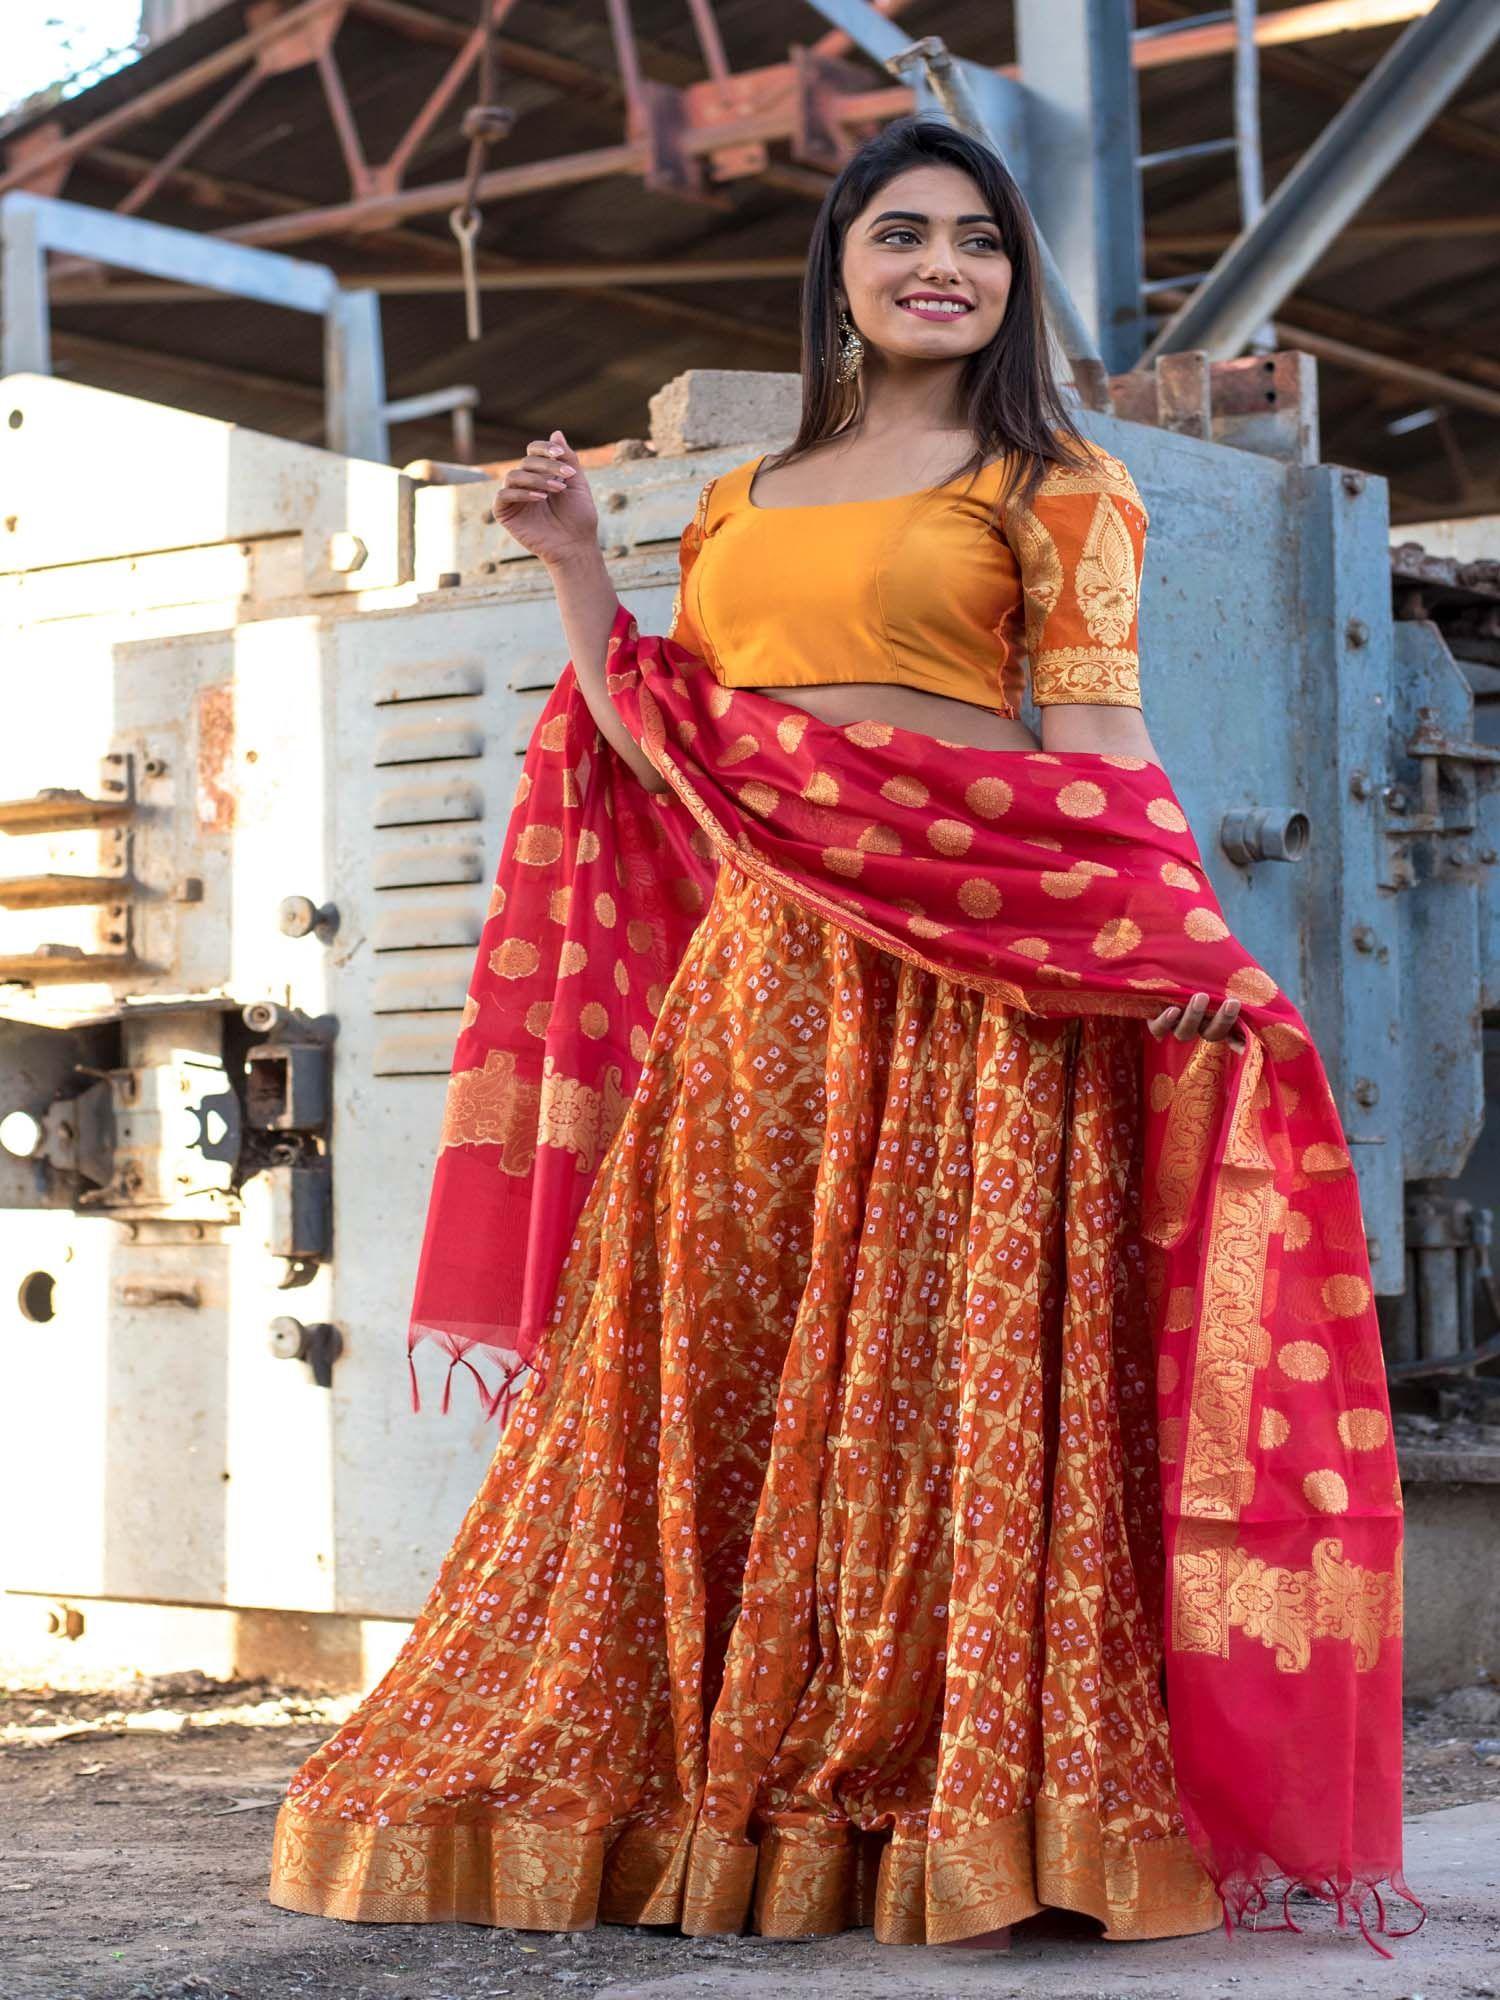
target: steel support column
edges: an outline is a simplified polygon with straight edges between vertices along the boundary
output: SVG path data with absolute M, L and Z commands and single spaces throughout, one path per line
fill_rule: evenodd
M 1054 253 L 1071 296 L 1097 335 L 1099 350 L 1110 373 L 1124 372 L 1138 361 L 1144 340 L 1140 292 L 1143 254 L 1137 106 L 1128 0 L 1016 0 L 1017 51 L 1027 95 L 1029 127 L 1027 193 L 1040 229 Z
M 1409 27 L 1272 196 L 1258 221 L 1243 232 L 1179 313 L 1160 332 L 1145 357 L 1196 349 L 1216 358 L 1231 358 L 1275 312 L 1500 37 L 1500 7 L 1495 0 L 1438 0 L 1432 11 Z M 1023 9 L 1043 0 L 1022 0 Z

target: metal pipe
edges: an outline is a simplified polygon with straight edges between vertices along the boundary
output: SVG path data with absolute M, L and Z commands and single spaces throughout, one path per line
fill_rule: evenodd
M 1257 0 L 1234 0 L 1233 11 L 1235 34 L 1233 77 L 1234 120 L 1237 149 L 1237 172 L 1241 224 L 1244 228 L 1258 219 L 1264 208 L 1264 186 L 1259 97 L 1259 67 L 1256 31 L 1258 16 Z
M 1242 231 L 1258 221 L 1265 207 L 1259 83 L 1259 54 L 1255 39 L 1259 0 L 1232 0 L 1236 33 L 1233 70 L 1233 92 L 1240 221 Z M 1274 345 L 1273 329 L 1267 321 L 1254 331 L 1249 343 L 1253 352 L 1270 352 Z
M 472 385 L 456 385 L 415 395 L 386 403 L 385 414 L 390 422 L 412 421 L 466 407 L 471 409 L 477 406 L 480 399 L 478 387 Z
M 1237 142 L 1233 136 L 1190 143 L 1141 155 L 1137 163 L 1142 171 L 1187 160 L 1217 156 L 1235 150 Z
M 351 193 L 357 197 L 367 191 L 370 179 L 369 169 L 353 114 L 331 44 L 326 43 L 317 51 L 316 64 L 330 115 L 349 176 Z
M 1161 354 L 1197 349 L 1221 359 L 1237 353 L 1260 325 L 1273 314 L 1374 189 L 1500 37 L 1500 7 L 1492 0 L 1437 0 L 1431 11 L 1408 28 L 1276 191 L 1260 218 L 1241 235 L 1194 297 L 1155 338 L 1140 365 L 1147 365 Z

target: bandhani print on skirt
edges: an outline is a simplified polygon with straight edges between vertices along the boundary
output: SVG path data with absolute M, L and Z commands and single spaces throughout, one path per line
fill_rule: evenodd
M 543 1369 L 559 1274 L 584 1200 L 630 1095 L 664 994 L 724 862 L 887 952 L 1038 1016 L 1109 1015 L 1141 1021 L 1143 1185 L 1167 1566 L 1167 1694 L 1180 1801 L 1189 1836 L 1233 1920 L 1253 1921 L 1299 1886 L 1386 1934 L 1386 1891 L 1413 1904 L 1401 1863 L 1401 1497 L 1357 1179 L 1322 1062 L 1298 1009 L 1230 932 L 1171 784 L 1159 764 L 1110 752 L 980 751 L 879 722 L 831 725 L 758 692 L 721 687 L 703 662 L 670 639 L 642 635 L 622 604 L 608 636 L 607 683 L 619 713 L 671 790 L 649 794 L 597 730 L 568 664 L 531 739 L 457 1045 L 409 1336 L 436 1341 L 503 1413 L 525 1367 Z M 1147 1034 L 1146 1019 L 1196 990 L 1239 999 L 1246 1048 Z M 475 1357 L 501 1369 L 491 1389 Z

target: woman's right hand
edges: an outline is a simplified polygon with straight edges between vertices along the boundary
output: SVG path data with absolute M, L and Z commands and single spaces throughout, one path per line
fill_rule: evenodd
M 528 551 L 550 567 L 598 547 L 598 510 L 577 456 L 560 430 L 554 430 L 548 439 L 530 442 L 525 459 L 507 471 L 492 504 L 491 515 Z

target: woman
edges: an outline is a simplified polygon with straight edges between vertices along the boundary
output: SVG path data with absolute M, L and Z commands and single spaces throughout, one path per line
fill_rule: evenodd
M 994 157 L 941 122 L 903 119 L 864 146 L 830 189 L 813 236 L 804 296 L 805 414 L 793 446 L 708 482 L 684 540 L 672 631 L 646 639 L 608 582 L 586 477 L 558 431 L 505 477 L 494 512 L 550 569 L 572 658 L 532 742 L 459 1042 L 412 1327 L 472 1370 L 475 1351 L 533 1367 L 408 1645 L 350 1722 L 296 1774 L 278 1822 L 273 1901 L 359 1921 L 464 1920 L 559 1931 L 608 1920 L 795 1937 L 871 1922 L 883 1942 L 989 1942 L 1049 1904 L 1089 1913 L 1112 1939 L 1191 1934 L 1263 1909 L 1272 1884 L 1309 1888 L 1359 1915 L 1400 1877 L 1399 1497 L 1357 1187 L 1322 1068 L 1295 1008 L 1229 934 L 1142 719 L 1134 648 L 1145 511 L 1125 468 L 1075 432 L 1047 372 L 1033 236 L 1017 190 Z M 1023 658 L 1042 717 L 1042 744 L 1015 717 Z

